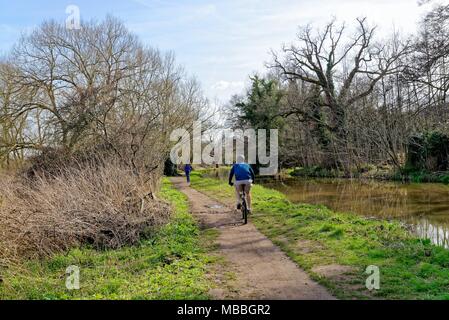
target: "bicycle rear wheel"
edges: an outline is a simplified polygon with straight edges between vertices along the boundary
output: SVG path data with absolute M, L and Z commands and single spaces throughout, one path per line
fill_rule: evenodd
M 242 217 L 244 221 L 245 226 L 248 222 L 248 211 L 247 206 L 246 199 L 243 199 L 242 204 Z
M 248 222 L 248 211 L 245 205 L 244 214 L 244 224 L 246 225 Z

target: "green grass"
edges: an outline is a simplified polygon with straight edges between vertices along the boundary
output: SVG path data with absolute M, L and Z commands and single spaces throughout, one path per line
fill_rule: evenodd
M 434 172 L 430 172 L 423 170 L 417 170 L 406 166 L 399 170 L 393 167 L 386 166 L 382 167 L 377 167 L 370 164 L 366 164 L 357 168 L 353 168 L 349 174 L 342 171 L 325 169 L 318 166 L 285 169 L 286 177 L 299 178 L 297 177 L 324 178 L 365 178 L 381 180 L 406 181 L 416 183 L 438 183 L 449 184 L 449 171 Z
M 100 251 L 84 248 L 72 250 L 65 254 L 61 254 L 44 261 L 30 261 L 21 266 L 20 270 L 15 268 L 4 271 L 1 276 L 0 289 L 0 299 L 37 299 L 41 300 L 68 299 L 123 299 L 127 300 L 208 299 L 208 292 L 213 285 L 208 273 L 217 260 L 202 243 L 212 243 L 214 233 L 201 233 L 196 223 L 190 214 L 186 197 L 172 187 L 168 181 L 164 181 L 160 196 L 171 202 L 174 206 L 175 212 L 170 223 L 156 231 L 154 235 L 142 241 L 141 245 L 118 250 Z M 65 286 L 66 277 L 65 272 L 66 268 L 72 265 L 78 266 L 81 272 L 80 283 L 80 290 L 68 291 Z
M 449 299 L 449 250 L 432 245 L 430 241 L 417 239 L 410 235 L 399 223 L 373 220 L 347 213 L 336 213 L 322 206 L 294 204 L 288 201 L 282 193 L 256 185 L 253 190 L 254 205 L 253 206 L 254 214 L 251 219 L 260 231 L 266 235 L 316 280 L 329 288 L 331 292 L 339 298 L 348 299 Z M 233 201 L 233 190 L 225 182 L 214 179 L 203 178 L 197 173 L 192 177 L 193 187 L 215 198 L 225 202 Z M 323 277 L 313 272 L 314 267 L 334 264 L 351 267 L 344 275 L 333 277 Z M 364 285 L 367 277 L 364 270 L 371 265 L 380 267 L 380 290 L 369 292 Z
M 402 173 L 398 173 L 393 177 L 399 180 L 404 180 L 410 181 L 416 183 L 440 183 L 449 184 L 449 172 L 445 171 L 446 172 L 437 172 L 417 171 L 406 171 Z

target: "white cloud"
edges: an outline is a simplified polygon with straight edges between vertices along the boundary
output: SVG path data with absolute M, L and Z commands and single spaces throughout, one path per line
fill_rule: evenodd
M 218 91 L 234 90 L 238 91 L 243 89 L 244 87 L 244 82 L 242 81 L 233 81 L 229 82 L 229 81 L 220 80 L 211 86 L 211 89 Z

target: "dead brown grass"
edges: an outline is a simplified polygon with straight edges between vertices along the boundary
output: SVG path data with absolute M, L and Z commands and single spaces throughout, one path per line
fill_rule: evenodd
M 170 214 L 169 205 L 154 198 L 146 180 L 133 174 L 130 169 L 113 162 L 96 164 L 84 163 L 82 167 L 71 166 L 60 170 L 57 176 L 40 175 L 30 178 L 3 175 L 0 179 L 0 265 L 6 265 L 13 259 L 25 257 L 29 258 L 46 256 L 78 246 L 88 244 L 96 248 L 116 248 L 137 243 L 143 234 L 158 226 L 167 222 Z

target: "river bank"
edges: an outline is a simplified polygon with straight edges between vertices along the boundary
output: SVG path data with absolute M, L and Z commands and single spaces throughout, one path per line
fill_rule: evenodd
M 438 183 L 449 184 L 449 171 L 436 172 L 416 171 L 405 170 L 399 171 L 390 166 L 379 166 L 367 165 L 349 172 L 325 169 L 318 166 L 308 167 L 285 168 L 280 170 L 279 174 L 275 177 L 260 177 L 263 181 L 270 180 L 294 180 L 300 178 L 356 179 L 365 180 L 392 181 L 406 183 Z M 229 173 L 230 167 L 224 166 L 217 168 L 213 168 L 201 169 L 201 172 L 205 173 L 211 177 L 218 177 L 222 179 L 227 179 Z
M 182 299 L 193 300 L 210 299 L 209 291 L 214 288 L 213 269 L 220 264 L 218 257 L 214 255 L 212 246 L 216 234 L 201 231 L 190 213 L 187 198 L 179 191 L 173 188 L 170 182 L 165 181 L 159 196 L 170 202 L 175 210 L 170 222 L 158 230 L 153 230 L 148 238 L 142 240 L 140 245 L 116 250 L 100 251 L 83 247 L 57 255 L 50 259 L 27 261 L 19 265 L 0 269 L 0 300 L 20 300 L 24 299 L 37 300 L 174 300 Z M 80 290 L 70 290 L 66 289 L 66 269 L 70 266 L 77 266 L 80 271 Z
M 350 172 L 346 172 L 337 170 L 331 170 L 319 167 L 319 166 L 284 169 L 282 172 L 282 177 L 287 178 L 331 178 L 354 179 L 366 179 L 386 181 L 396 181 L 408 183 L 440 183 L 449 184 L 449 171 L 433 172 L 421 171 L 402 169 L 404 170 L 398 170 L 390 166 L 381 166 L 367 165 L 359 168 L 356 168 Z
M 266 182 L 263 185 L 281 192 L 293 203 L 305 203 L 319 205 L 324 205 L 332 210 L 342 212 L 349 212 L 370 218 L 400 221 L 417 236 L 424 239 L 429 239 L 435 244 L 449 248 L 449 186 L 439 183 L 406 183 L 368 179 L 310 178 L 299 178 L 287 180 Z
M 395 179 L 375 179 L 368 176 L 356 178 L 332 177 L 320 176 L 316 177 L 304 176 L 291 176 L 291 169 L 282 171 L 277 177 L 257 177 L 257 183 L 272 189 L 282 192 L 292 203 L 305 203 L 317 205 L 324 205 L 334 211 L 354 213 L 365 217 L 399 221 L 419 238 L 430 239 L 433 244 L 449 248 L 449 185 L 441 183 L 406 182 Z M 203 169 L 200 173 L 207 177 L 218 178 L 227 181 L 230 168 L 226 167 L 222 167 L 215 169 Z
M 254 186 L 254 213 L 251 219 L 259 230 L 274 242 L 295 262 L 313 278 L 325 286 L 338 298 L 349 299 L 449 299 L 448 289 L 449 283 L 449 250 L 431 244 L 429 240 L 422 240 L 412 235 L 400 223 L 366 218 L 348 213 L 337 213 L 323 206 L 299 204 L 292 203 L 280 192 L 260 186 Z M 225 181 L 201 177 L 199 172 L 193 176 L 193 187 L 198 190 L 223 202 L 230 203 L 234 201 L 233 189 L 229 187 Z M 378 266 L 380 273 L 380 289 L 371 291 L 367 290 L 366 283 L 368 276 L 365 272 L 368 266 Z

